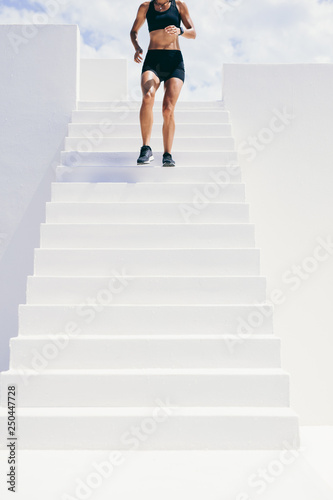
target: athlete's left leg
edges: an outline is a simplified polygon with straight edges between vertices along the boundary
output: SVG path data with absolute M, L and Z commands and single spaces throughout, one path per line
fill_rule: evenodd
M 163 128 L 164 153 L 171 153 L 172 146 L 174 138 L 175 130 L 175 125 L 174 112 L 177 101 L 184 83 L 180 78 L 173 77 L 164 82 L 164 88 L 165 90 L 162 109 L 163 111 L 163 120 L 164 118 Z

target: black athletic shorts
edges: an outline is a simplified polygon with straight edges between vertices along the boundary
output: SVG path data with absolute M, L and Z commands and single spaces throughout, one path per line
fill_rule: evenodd
M 151 71 L 157 75 L 161 82 L 174 77 L 181 79 L 184 83 L 185 79 L 185 70 L 183 58 L 181 51 L 179 50 L 150 49 L 147 53 L 143 65 L 142 72 Z

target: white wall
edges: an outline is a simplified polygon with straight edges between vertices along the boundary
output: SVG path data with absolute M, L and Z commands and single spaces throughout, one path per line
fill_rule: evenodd
M 226 64 L 223 73 L 223 96 L 226 106 L 230 111 L 234 134 L 238 144 L 240 164 L 243 170 L 251 212 L 251 220 L 256 226 L 256 241 L 261 250 L 262 274 L 267 276 L 269 294 L 275 287 L 282 291 L 282 303 L 276 304 L 274 317 L 275 333 L 282 338 L 283 367 L 291 374 L 292 406 L 300 415 L 302 424 L 333 425 L 333 366 L 332 361 L 333 339 L 332 313 L 333 309 L 333 255 L 321 250 L 317 257 L 313 257 L 319 238 L 333 237 L 333 101 L 332 97 L 333 79 L 333 64 L 281 65 L 250 65 Z M 295 118 L 284 117 L 284 122 L 274 117 L 284 110 Z M 292 269 L 300 264 L 301 270 Z M 300 274 L 300 278 L 295 277 L 295 272 Z
M 127 59 L 81 59 L 80 79 L 81 83 L 80 88 L 80 99 L 84 101 L 101 101 L 124 100 L 128 99 L 127 84 L 128 79 L 127 74 Z
M 33 273 L 33 249 L 39 246 L 39 226 L 44 220 L 45 204 L 50 198 L 50 184 L 55 178 L 54 171 L 59 161 L 64 139 L 67 134 L 67 126 L 78 97 L 78 81 L 79 61 L 78 57 L 79 39 L 78 27 L 69 25 L 0 25 L 0 66 L 1 70 L 0 87 L 0 321 L 1 328 L 0 341 L 0 371 L 7 369 L 9 360 L 9 338 L 17 335 L 18 315 L 18 305 L 25 302 L 26 283 L 27 275 Z

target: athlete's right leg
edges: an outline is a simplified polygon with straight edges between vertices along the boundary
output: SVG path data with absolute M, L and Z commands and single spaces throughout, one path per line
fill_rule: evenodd
M 160 80 L 156 74 L 152 71 L 145 71 L 142 75 L 141 79 L 142 97 L 142 103 L 140 111 L 140 120 L 141 130 L 143 145 L 150 145 L 150 141 L 151 137 L 153 122 L 153 108 L 155 97 L 156 92 L 160 85 Z

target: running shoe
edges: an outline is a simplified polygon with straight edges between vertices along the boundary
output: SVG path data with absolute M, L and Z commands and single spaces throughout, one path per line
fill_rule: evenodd
M 152 150 L 150 146 L 145 145 L 141 147 L 140 154 L 139 158 L 137 160 L 137 164 L 139 165 L 144 164 L 148 164 L 152 161 L 154 160 L 153 154 Z
M 163 167 L 174 167 L 175 165 L 175 161 L 173 159 L 171 154 L 169 153 L 164 153 L 163 156 Z

